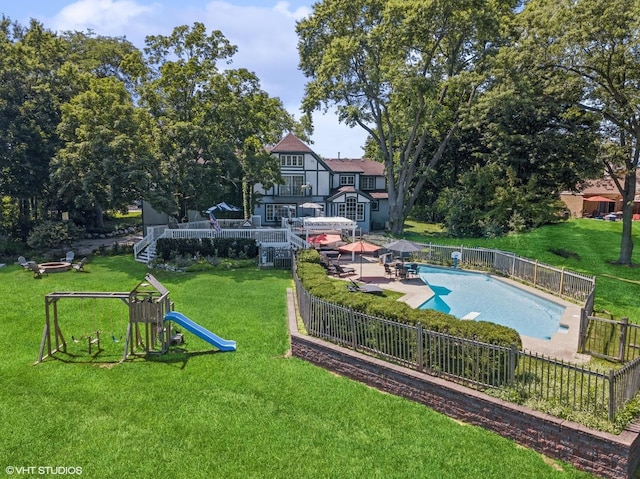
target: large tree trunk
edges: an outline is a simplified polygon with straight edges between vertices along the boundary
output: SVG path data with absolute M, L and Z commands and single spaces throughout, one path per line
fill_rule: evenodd
M 100 229 L 104 228 L 104 224 L 103 209 L 99 206 L 98 205 L 95 209 L 96 218 L 95 216 L 96 223 L 96 227 Z
M 625 175 L 625 182 L 624 187 L 621 192 L 622 194 L 623 204 L 622 208 L 623 216 L 622 220 L 623 224 L 619 259 L 615 262 L 618 264 L 632 266 L 632 256 L 634 244 L 632 234 L 632 224 L 633 206 L 636 190 L 636 170 L 634 169 Z

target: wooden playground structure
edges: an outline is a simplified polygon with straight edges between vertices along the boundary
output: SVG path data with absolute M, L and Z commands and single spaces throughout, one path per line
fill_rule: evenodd
M 181 342 L 179 337 L 172 334 L 171 323 L 167 323 L 164 319 L 166 314 L 173 310 L 174 306 L 169 297 L 169 291 L 155 278 L 148 273 L 143 280 L 131 292 L 53 292 L 45 296 L 45 322 L 38 359 L 36 364 L 58 352 L 67 353 L 67 344 L 59 324 L 58 311 L 58 301 L 65 299 L 118 299 L 122 301 L 128 306 L 129 318 L 123 352 L 122 361 L 136 354 L 136 350 L 142 350 L 146 354 L 164 354 L 173 342 Z M 100 332 L 87 336 L 89 355 L 93 346 L 100 350 Z

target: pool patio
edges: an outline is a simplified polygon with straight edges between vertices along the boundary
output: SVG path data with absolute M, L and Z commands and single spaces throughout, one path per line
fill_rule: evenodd
M 564 306 L 565 310 L 559 322 L 564 328 L 555 333 L 550 340 L 539 339 L 521 335 L 523 349 L 527 351 L 573 363 L 583 363 L 589 360 L 590 356 L 577 353 L 579 337 L 580 311 L 580 306 L 539 290 L 510 279 L 494 275 L 494 278 Z M 417 308 L 433 296 L 433 291 L 418 277 L 403 279 L 390 278 L 386 276 L 383 265 L 379 263 L 377 258 L 363 256 L 362 263 L 357 255 L 354 261 L 344 259 L 339 263 L 343 266 L 352 267 L 357 271 L 352 275 L 341 279 L 347 280 L 351 279 L 378 286 L 383 289 L 399 292 L 405 294 L 398 300 L 404 302 L 413 308 Z

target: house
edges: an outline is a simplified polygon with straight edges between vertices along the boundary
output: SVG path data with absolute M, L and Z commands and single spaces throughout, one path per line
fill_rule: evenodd
M 597 180 L 592 180 L 586 184 L 585 188 L 578 193 L 565 191 L 560 194 L 560 199 L 564 202 L 572 217 L 579 218 L 585 217 L 590 218 L 597 217 L 601 218 L 609 214 L 620 214 L 622 207 L 622 197 L 611 177 L 605 177 Z M 640 194 L 635 196 L 633 208 L 634 219 L 640 219 L 635 215 L 640 215 Z M 637 178 L 636 187 L 636 191 L 640 193 L 640 173 Z M 621 179 L 622 185 L 625 181 Z
M 260 216 L 263 225 L 272 226 L 279 226 L 283 217 L 330 216 L 342 217 L 355 221 L 362 232 L 384 229 L 388 221 L 389 211 L 384 164 L 368 159 L 325 159 L 316 154 L 313 150 L 290 132 L 277 144 L 268 151 L 278 158 L 284 184 L 265 189 L 260 183 L 254 187 L 254 194 L 260 197 L 259 203 L 254 209 L 254 215 Z

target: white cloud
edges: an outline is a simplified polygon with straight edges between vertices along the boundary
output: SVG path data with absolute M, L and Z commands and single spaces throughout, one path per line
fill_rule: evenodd
M 54 18 L 52 28 L 56 30 L 82 30 L 93 29 L 97 34 L 115 36 L 124 35 L 129 26 L 135 23 L 138 18 L 150 15 L 158 8 L 158 3 L 146 6 L 130 0 L 81 0 L 64 7 Z
M 298 118 L 306 79 L 298 68 L 297 37 L 295 30 L 295 23 L 310 14 L 313 0 L 309 0 L 309 6 L 301 5 L 301 1 L 296 1 L 296 8 L 288 1 L 266 0 L 241 1 L 237 0 L 184 0 L 180 2 L 169 0 L 155 0 L 151 3 L 144 3 L 133 0 L 78 0 L 65 6 L 50 20 L 42 19 L 46 27 L 55 30 L 93 30 L 96 34 L 110 36 L 124 36 L 139 48 L 144 48 L 144 38 L 149 35 L 169 35 L 175 27 L 200 22 L 206 26 L 208 31 L 220 30 L 229 41 L 238 47 L 238 52 L 233 58 L 232 68 L 245 68 L 255 73 L 260 80 L 262 89 L 274 97 L 279 97 L 288 111 Z M 317 112 L 314 116 L 314 131 L 312 149 L 322 156 L 331 157 L 356 158 L 362 156 L 362 146 L 367 135 L 359 128 L 351 129 L 339 123 L 336 116 L 331 113 L 323 115 Z

